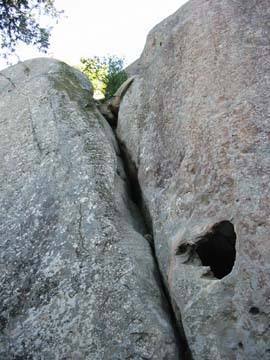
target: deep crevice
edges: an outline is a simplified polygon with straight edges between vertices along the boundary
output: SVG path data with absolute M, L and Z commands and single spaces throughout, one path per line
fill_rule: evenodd
M 119 146 L 120 156 L 123 162 L 123 166 L 126 174 L 128 186 L 129 195 L 131 199 L 136 205 L 139 210 L 145 225 L 147 231 L 153 239 L 153 230 L 152 221 L 149 210 L 144 201 L 142 191 L 139 183 L 137 166 L 132 159 L 127 150 L 126 145 L 119 140 L 114 129 L 113 130 Z M 170 320 L 174 330 L 176 339 L 179 339 L 180 345 L 178 348 L 182 359 L 187 360 L 192 360 L 192 356 L 189 348 L 182 324 L 178 322 L 181 321 L 181 317 L 180 310 L 178 316 L 176 316 L 176 304 L 174 307 L 170 296 L 160 269 L 154 246 L 154 239 L 150 243 L 152 251 L 152 255 L 156 266 L 157 281 L 163 295 L 165 305 L 170 316 Z
M 116 140 L 117 140 L 120 152 L 120 157 L 122 160 L 125 173 L 127 177 L 128 189 L 128 194 L 130 198 L 140 211 L 146 229 L 149 234 L 153 236 L 152 226 L 152 222 L 150 214 L 148 209 L 144 202 L 142 193 L 140 185 L 138 179 L 138 172 L 137 167 L 135 163 L 129 154 L 125 144 L 118 139 L 116 132 L 114 132 Z

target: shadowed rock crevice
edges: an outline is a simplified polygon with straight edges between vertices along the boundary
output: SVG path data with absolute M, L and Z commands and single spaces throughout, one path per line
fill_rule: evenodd
M 122 141 L 121 143 L 117 137 L 116 131 L 114 133 L 119 146 L 120 151 L 120 155 L 122 159 L 124 167 L 125 172 L 127 177 L 128 187 L 128 192 L 131 200 L 136 204 L 139 209 L 141 214 L 144 221 L 145 226 L 149 235 L 153 236 L 152 229 L 152 222 L 150 214 L 148 209 L 144 201 L 143 196 L 139 182 L 138 177 L 138 170 L 134 162 L 128 152 L 126 146 Z
M 155 250 L 151 215 L 146 204 L 145 203 L 138 178 L 138 170 L 134 162 L 128 152 L 125 144 L 119 140 L 115 131 L 114 131 L 116 139 L 118 143 L 120 151 L 120 156 L 123 162 L 124 169 L 127 177 L 128 191 L 130 198 L 136 205 L 144 222 L 145 228 L 147 232 L 144 237 L 148 240 L 151 246 L 153 258 L 156 265 L 156 279 L 164 298 L 164 307 L 170 316 L 171 323 L 175 332 L 175 336 L 179 341 L 179 352 L 181 355 L 181 359 L 192 360 L 191 352 L 190 351 L 182 324 L 179 324 L 180 315 L 176 316 L 169 293 L 168 289 L 167 289 L 161 272 L 159 266 Z

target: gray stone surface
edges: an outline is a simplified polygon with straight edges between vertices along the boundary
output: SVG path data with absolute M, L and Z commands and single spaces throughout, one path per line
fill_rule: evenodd
M 128 196 L 126 177 L 117 144 L 110 128 L 93 103 L 90 85 L 81 73 L 60 62 L 49 59 L 34 59 L 9 68 L 0 73 L 0 264 L 0 359 L 47 359 L 99 360 L 118 359 L 179 359 L 179 344 L 175 337 L 166 301 L 160 287 L 160 280 L 150 246 L 144 236 L 146 230 L 139 212 Z
M 269 195 L 270 155 L 269 137 L 270 91 L 270 5 L 268 0 L 191 0 L 178 11 L 154 28 L 148 36 L 145 48 L 140 59 L 128 69 L 129 74 L 138 74 L 121 103 L 117 132 L 138 169 L 138 176 L 144 199 L 152 220 L 156 254 L 175 307 L 175 312 L 180 310 L 185 331 L 194 359 L 215 360 L 220 359 L 270 359 L 270 329 L 269 325 L 270 297 Z M 220 280 L 211 274 L 208 266 L 203 266 L 196 249 L 200 237 L 211 231 L 213 225 L 224 220 L 230 221 L 233 225 L 237 236 L 236 245 L 236 259 L 232 271 Z M 187 248 L 196 252 L 188 253 Z

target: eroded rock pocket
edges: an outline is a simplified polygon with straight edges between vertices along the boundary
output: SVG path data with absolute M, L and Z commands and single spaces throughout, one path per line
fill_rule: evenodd
M 210 231 L 201 237 L 193 244 L 181 244 L 176 251 L 176 255 L 185 255 L 185 259 L 184 264 L 193 264 L 198 263 L 197 260 L 200 260 L 201 265 L 210 267 L 211 271 L 215 278 L 220 279 L 226 276 L 231 272 L 234 265 L 236 254 L 235 243 L 236 245 L 236 235 L 233 224 L 229 221 L 225 220 L 214 225 Z

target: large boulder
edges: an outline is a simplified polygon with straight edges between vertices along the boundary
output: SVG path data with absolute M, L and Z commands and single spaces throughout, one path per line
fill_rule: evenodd
M 149 242 L 144 237 L 147 231 L 138 209 L 131 199 L 118 147 L 111 129 L 93 103 L 90 83 L 81 73 L 60 62 L 49 59 L 34 59 L 9 68 L 0 73 L 0 212 L 0 359 L 63 359 L 103 360 L 114 359 L 178 359 L 180 346 L 171 317 L 170 308 L 162 290 L 162 283 Z
M 129 74 L 136 74 L 136 78 L 123 99 L 120 107 L 117 134 L 126 149 L 127 155 L 137 168 L 145 208 L 152 223 L 156 255 L 174 305 L 175 311 L 183 325 L 194 359 L 270 359 L 270 353 L 270 300 L 269 194 L 270 156 L 269 148 L 270 60 L 270 9 L 269 0 L 191 0 L 178 11 L 155 27 L 149 34 L 145 48 L 140 59 L 128 69 Z

